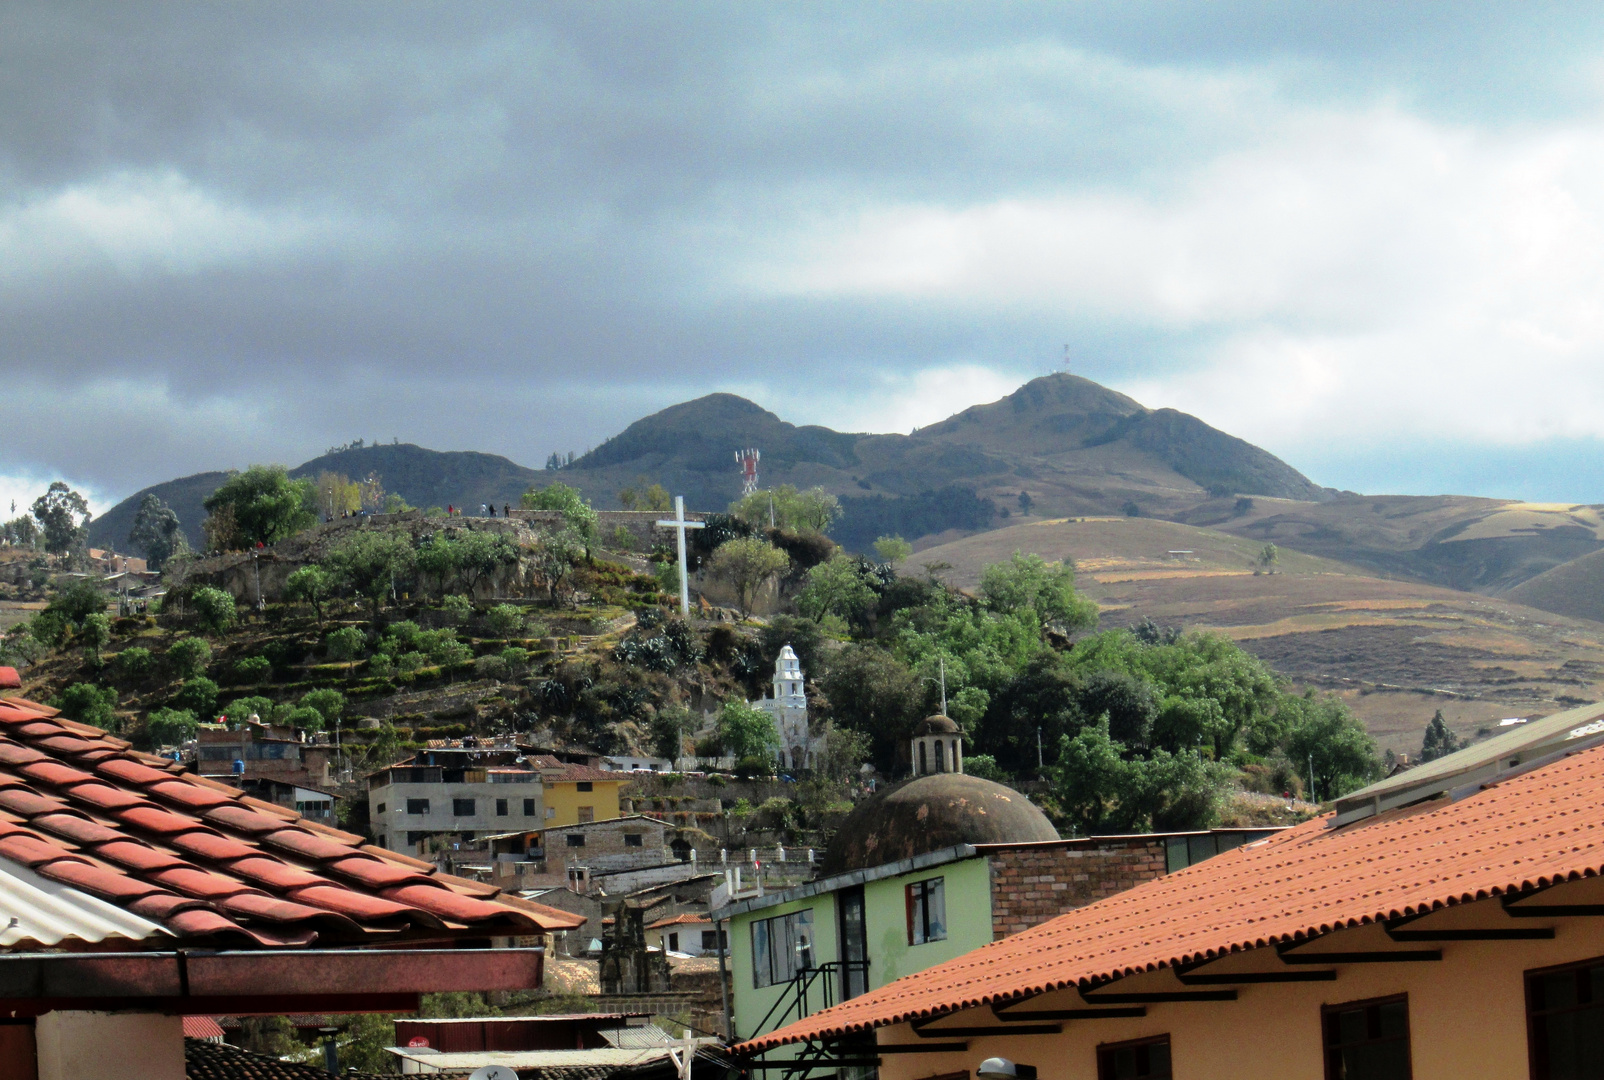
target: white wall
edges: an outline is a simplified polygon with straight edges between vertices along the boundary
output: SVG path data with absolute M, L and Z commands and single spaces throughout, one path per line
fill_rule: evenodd
M 136 1013 L 114 1013 L 54 1011 L 37 1018 L 36 1037 L 39 1080 L 186 1080 L 181 1017 Z

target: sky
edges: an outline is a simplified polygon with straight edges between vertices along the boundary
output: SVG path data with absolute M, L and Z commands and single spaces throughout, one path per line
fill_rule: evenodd
M 1158 406 L 1176 407 L 1271 450 L 1321 484 L 1362 491 L 1604 502 L 1604 6 L 1530 3 L 606 3 L 12 3 L 0 6 L 0 377 L 7 422 L 0 448 L 0 511 L 64 477 L 102 508 L 145 485 L 201 470 L 302 461 L 354 438 L 496 452 L 535 467 L 552 451 L 584 451 L 648 412 L 712 391 L 741 393 L 791 421 L 859 431 L 909 431 L 1064 367 Z

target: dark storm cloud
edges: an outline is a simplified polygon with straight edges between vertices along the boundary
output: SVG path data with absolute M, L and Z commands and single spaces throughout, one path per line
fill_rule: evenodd
M 1092 195 L 1171 200 L 1212 160 L 1278 143 L 1310 113 L 1398 107 L 1426 123 L 1515 130 L 1596 106 L 1599 16 L 1590 8 L 1491 5 L 633 4 L 198 4 L 9 5 L 0 11 L 0 359 L 20 415 L 0 473 L 39 476 L 59 470 L 113 493 L 180 472 L 272 459 L 295 461 L 354 435 L 490 450 L 536 464 L 550 448 L 584 448 L 644 411 L 708 389 L 793 386 L 797 371 L 859 395 L 895 375 L 889 394 L 919 395 L 923 370 L 993 371 L 1000 386 L 1049 364 L 1071 329 L 1100 376 L 1133 380 L 1186 368 L 1230 329 L 1203 319 L 1188 327 L 1096 299 L 1076 317 L 1027 305 L 966 306 L 939 295 L 785 284 L 857 216 L 899 207 L 964 208 Z M 859 426 L 908 422 L 891 403 L 853 415 Z M 822 419 L 794 398 L 790 418 Z

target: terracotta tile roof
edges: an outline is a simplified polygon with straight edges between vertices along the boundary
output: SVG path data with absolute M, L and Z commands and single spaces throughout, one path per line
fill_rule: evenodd
M 205 1016 L 183 1016 L 182 1021 L 182 1030 L 186 1039 L 222 1039 L 224 1035 L 224 1030 L 214 1018 Z
M 707 914 L 683 913 L 651 923 L 645 928 L 652 929 L 674 925 L 701 924 L 710 924 L 711 920 Z
M 330 1074 L 321 1067 L 283 1062 L 276 1058 L 247 1051 L 226 1043 L 219 1043 L 185 1038 L 185 1064 L 187 1080 L 329 1080 Z M 349 1080 L 381 1080 L 377 1075 L 350 1070 L 341 1075 Z
M 54 883 L 70 886 L 186 938 L 208 938 L 215 944 L 281 946 L 434 937 L 472 927 L 482 933 L 514 935 L 577 926 L 583 921 L 573 914 L 501 895 L 496 887 L 439 874 L 434 865 L 364 844 L 360 837 L 303 819 L 293 811 L 245 796 L 234 788 L 183 771 L 175 762 L 132 751 L 128 744 L 92 727 L 60 718 L 53 709 L 19 698 L 0 699 L 0 857 Z
M 1458 800 L 1442 799 L 1331 830 L 1323 817 L 1082 908 L 742 1044 L 740 1052 L 871 1028 L 1075 986 L 1084 990 L 1112 979 L 1317 935 L 1604 873 L 1604 746 L 1571 755 Z
M 0 666 L 0 689 L 16 689 L 21 687 L 21 680 L 16 668 L 8 666 Z
M 599 780 L 621 782 L 633 779 L 630 775 L 577 764 L 561 764 L 563 771 L 555 774 L 543 772 L 542 777 L 544 783 L 556 783 L 580 781 L 595 781 Z

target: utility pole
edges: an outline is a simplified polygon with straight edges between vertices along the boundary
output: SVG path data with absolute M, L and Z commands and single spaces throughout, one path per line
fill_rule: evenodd
M 947 706 L 947 698 L 945 684 L 945 680 L 944 657 L 940 657 L 940 680 L 941 702 L 941 715 L 945 716 L 948 715 Z
M 1044 768 L 1044 764 L 1042 742 L 1042 730 L 1039 725 L 1036 732 L 1036 738 L 1038 757 L 1038 772 L 1040 773 Z

